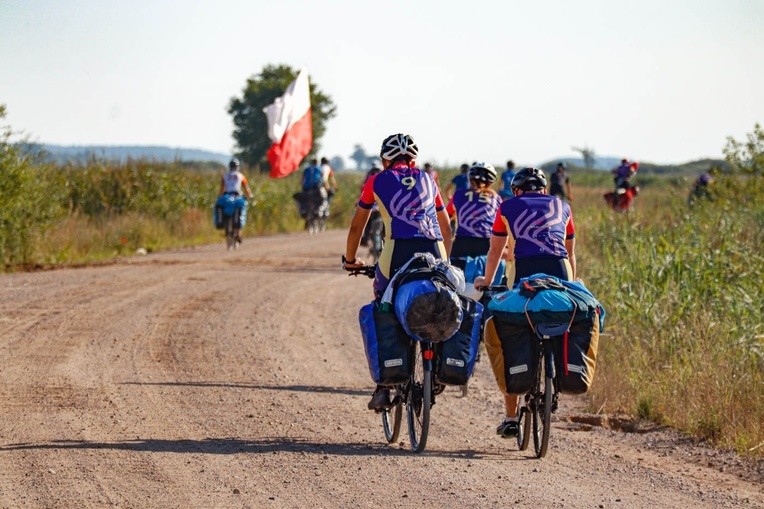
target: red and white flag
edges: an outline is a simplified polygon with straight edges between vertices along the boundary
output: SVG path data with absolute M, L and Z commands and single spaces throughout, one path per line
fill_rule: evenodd
M 307 72 L 304 68 L 299 72 L 297 77 L 288 87 L 283 96 L 279 97 L 270 105 L 263 109 L 268 121 L 268 135 L 273 143 L 267 154 L 271 167 L 270 178 L 281 178 L 297 170 L 301 161 L 310 151 L 312 147 L 312 124 L 309 83 Z

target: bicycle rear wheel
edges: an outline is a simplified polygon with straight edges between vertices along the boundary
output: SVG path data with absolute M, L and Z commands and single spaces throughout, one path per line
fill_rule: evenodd
M 233 216 L 225 216 L 224 221 L 226 237 L 226 246 L 228 250 L 233 249 L 235 242 L 235 236 L 233 220 Z
M 414 368 L 409 380 L 406 403 L 408 428 L 412 451 L 419 453 L 424 451 L 429 432 L 430 416 L 432 401 L 433 388 L 432 384 L 433 378 L 431 370 L 425 368 L 424 364 L 422 343 L 416 341 L 414 351 Z
M 543 458 L 547 453 L 551 427 L 551 419 L 553 395 L 554 390 L 552 377 L 544 375 L 544 384 L 537 393 L 536 408 L 533 414 L 533 430 L 534 446 L 537 458 Z
M 393 402 L 397 397 L 397 402 L 392 408 L 382 411 L 382 421 L 386 440 L 390 443 L 396 442 L 399 436 L 402 418 L 402 409 L 403 403 L 401 399 L 401 390 L 400 386 L 396 386 L 392 392 Z

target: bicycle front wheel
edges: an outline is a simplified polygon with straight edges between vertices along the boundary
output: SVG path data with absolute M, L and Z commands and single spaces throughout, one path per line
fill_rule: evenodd
M 401 399 L 401 390 L 400 386 L 396 386 L 392 394 L 395 404 L 392 408 L 384 410 L 382 413 L 382 420 L 385 436 L 388 443 L 392 443 L 398 440 L 402 419 L 402 409 L 403 403 Z
M 430 369 L 426 369 L 424 363 L 422 343 L 416 341 L 414 351 L 414 368 L 409 380 L 406 403 L 408 428 L 412 451 L 419 453 L 424 451 L 428 436 L 430 420 L 430 412 L 432 403 L 433 387 L 432 373 Z

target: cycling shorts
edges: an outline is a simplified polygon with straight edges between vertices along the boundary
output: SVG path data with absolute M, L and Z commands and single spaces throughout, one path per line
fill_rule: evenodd
M 440 241 L 428 239 L 390 239 L 386 241 L 376 268 L 376 273 L 374 281 L 374 290 L 376 295 L 381 295 L 385 290 L 390 280 L 395 273 L 413 257 L 415 253 L 431 253 L 437 259 L 447 259 L 444 244 Z
M 552 276 L 557 277 L 562 280 L 571 281 L 572 268 L 567 258 L 540 257 L 536 258 L 525 258 L 517 259 L 512 263 L 507 263 L 507 281 L 513 281 L 513 285 L 518 284 L 521 279 L 539 273 L 543 273 Z
M 474 237 L 456 237 L 452 245 L 451 258 L 473 257 L 486 256 L 490 247 L 490 238 Z

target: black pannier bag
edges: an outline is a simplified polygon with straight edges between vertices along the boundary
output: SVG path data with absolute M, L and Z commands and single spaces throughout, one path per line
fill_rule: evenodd
M 412 362 L 411 341 L 393 313 L 380 311 L 374 302 L 361 308 L 359 318 L 370 375 L 375 383 L 379 385 L 393 385 L 407 382 L 413 366 Z
M 582 394 L 587 392 L 591 386 L 594 376 L 598 345 L 600 320 L 598 311 L 593 318 L 576 323 L 571 326 L 567 334 L 555 337 L 554 342 L 555 369 L 558 381 L 558 388 L 560 392 L 570 394 Z
M 452 337 L 443 342 L 435 344 L 436 361 L 435 372 L 437 382 L 448 385 L 466 385 L 473 371 L 479 345 L 480 329 L 480 324 L 483 310 L 482 305 L 467 297 L 460 296 L 463 317 L 460 327 Z
M 495 316 L 485 323 L 485 345 L 491 362 L 491 366 L 499 388 L 507 395 L 520 395 L 528 393 L 533 386 L 538 365 L 539 351 L 539 339 L 527 323 L 523 324 L 499 321 Z

